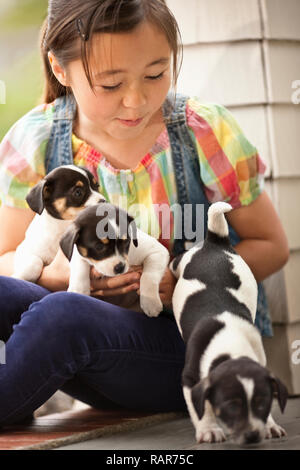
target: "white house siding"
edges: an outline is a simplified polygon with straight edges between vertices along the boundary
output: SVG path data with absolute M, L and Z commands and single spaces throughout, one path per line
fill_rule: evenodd
M 300 365 L 293 364 L 292 359 L 296 340 L 300 340 L 300 208 L 300 104 L 292 103 L 293 82 L 300 79 L 300 0 L 168 0 L 168 4 L 178 21 L 184 46 L 184 59 L 178 85 L 178 92 L 199 96 L 203 101 L 222 103 L 232 111 L 251 142 L 256 146 L 267 165 L 266 188 L 280 216 L 288 237 L 290 250 L 290 260 L 282 270 L 265 281 L 275 334 L 273 339 L 265 341 L 269 367 L 285 381 L 292 394 L 300 394 Z

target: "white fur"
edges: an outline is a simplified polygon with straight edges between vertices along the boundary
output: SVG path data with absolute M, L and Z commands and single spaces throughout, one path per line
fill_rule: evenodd
M 133 265 L 143 265 L 143 270 L 140 281 L 140 306 L 144 313 L 151 317 L 158 316 L 163 307 L 159 294 L 159 285 L 167 267 L 169 262 L 169 254 L 167 249 L 154 238 L 137 228 L 137 235 L 138 245 L 136 248 L 131 241 L 128 255 L 128 259 L 121 257 L 120 253 L 115 253 L 115 255 L 108 260 L 102 261 L 97 261 L 81 256 L 77 249 L 74 249 L 71 261 L 71 279 L 68 291 L 82 293 L 80 294 L 90 295 L 90 279 L 88 275 L 83 288 L 82 279 L 86 275 L 87 266 L 93 265 L 97 271 L 105 275 L 110 276 L 114 276 L 113 267 L 121 261 L 126 264 L 126 270 Z
M 224 237 L 228 236 L 229 231 L 228 230 L 228 225 L 224 215 L 224 213 L 232 210 L 232 206 L 230 204 L 223 202 L 217 202 L 212 204 L 208 210 L 208 229 L 212 232 L 216 233 L 219 237 Z
M 66 229 L 70 224 L 72 220 L 62 220 L 56 219 L 51 216 L 44 210 L 41 215 L 36 215 L 26 231 L 24 241 L 17 247 L 14 258 L 14 272 L 12 277 L 25 280 L 35 283 L 40 276 L 44 265 L 50 264 L 58 251 L 60 238 Z
M 265 434 L 265 424 L 259 419 L 254 416 L 252 411 L 251 402 L 254 392 L 255 383 L 252 378 L 241 377 L 237 374 L 237 378 L 241 383 L 244 389 L 247 398 L 248 416 L 248 427 L 247 432 L 258 431 L 262 440 Z M 239 442 L 243 444 L 243 436 L 241 436 Z

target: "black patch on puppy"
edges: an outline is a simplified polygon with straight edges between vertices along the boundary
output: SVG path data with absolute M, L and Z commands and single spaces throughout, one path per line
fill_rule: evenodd
M 233 264 L 226 252 L 237 254 L 234 250 L 228 243 L 228 237 L 219 237 L 211 232 L 209 232 L 202 248 L 195 252 L 190 261 L 184 269 L 182 277 L 187 280 L 198 280 L 206 286 L 206 288 L 189 296 L 184 305 L 181 315 L 180 324 L 185 337 L 188 337 L 196 322 L 203 317 L 218 315 L 228 311 L 252 323 L 251 313 L 246 305 L 238 301 L 227 289 L 238 290 L 241 284 L 240 277 L 233 272 Z
M 187 344 L 185 363 L 182 375 L 182 385 L 191 388 L 201 379 L 200 374 L 200 362 L 204 353 L 213 337 L 225 326 L 224 323 L 212 318 L 204 318 L 198 322 L 191 335 Z
M 209 372 L 210 372 L 219 365 L 223 362 L 228 360 L 232 357 L 228 354 L 222 354 L 218 356 L 212 361 L 212 362 L 210 366 Z
M 184 252 L 174 258 L 172 261 L 171 267 L 172 265 L 172 270 L 175 272 L 178 266 L 186 252 Z

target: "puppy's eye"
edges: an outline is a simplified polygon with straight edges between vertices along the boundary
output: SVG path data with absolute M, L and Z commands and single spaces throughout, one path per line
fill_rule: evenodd
M 266 401 L 265 397 L 254 397 L 254 405 L 256 409 L 260 411 L 264 410 L 266 405 Z
M 241 411 L 242 404 L 240 400 L 232 400 L 224 403 L 222 407 L 222 410 L 226 412 L 226 414 L 235 415 L 239 414 Z
M 82 197 L 83 193 L 83 189 L 79 187 L 76 187 L 73 191 L 72 193 L 75 198 L 79 198 Z
M 100 241 L 96 243 L 96 247 L 97 251 L 101 251 L 105 249 L 105 244 L 102 242 Z

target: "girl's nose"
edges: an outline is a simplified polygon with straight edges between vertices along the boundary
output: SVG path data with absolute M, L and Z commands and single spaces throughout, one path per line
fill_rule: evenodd
M 146 104 L 146 97 L 141 88 L 136 86 L 137 87 L 132 87 L 127 89 L 124 95 L 123 99 L 123 103 L 124 107 L 131 108 L 140 108 Z

